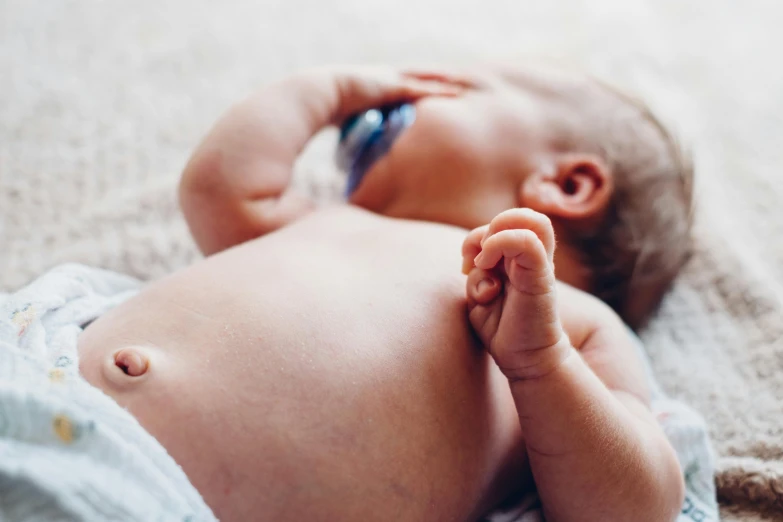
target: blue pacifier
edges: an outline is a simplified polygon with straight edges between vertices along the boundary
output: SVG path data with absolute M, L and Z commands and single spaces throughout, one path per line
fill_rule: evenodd
M 346 197 L 350 196 L 357 188 L 365 175 L 374 162 L 388 152 L 397 137 L 414 122 L 416 116 L 415 108 L 412 104 L 406 103 L 373 109 L 351 116 L 342 125 L 340 131 L 340 137 L 336 153 L 337 166 L 348 175 L 346 191 Z

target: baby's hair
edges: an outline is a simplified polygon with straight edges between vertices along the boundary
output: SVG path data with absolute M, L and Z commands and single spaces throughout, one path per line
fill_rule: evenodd
M 574 234 L 568 238 L 584 255 L 584 263 L 590 270 L 594 294 L 612 307 L 632 326 L 638 326 L 648 319 L 690 255 L 694 172 L 691 156 L 644 103 L 594 78 L 589 78 L 594 87 L 595 100 L 581 100 L 579 107 L 584 119 L 574 144 L 600 155 L 610 168 L 614 183 L 614 193 L 607 216 L 596 230 L 589 234 Z

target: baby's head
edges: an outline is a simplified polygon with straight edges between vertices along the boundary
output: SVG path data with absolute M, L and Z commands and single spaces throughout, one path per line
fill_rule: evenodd
M 604 299 L 631 325 L 639 325 L 650 315 L 689 254 L 693 169 L 675 140 L 644 105 L 591 78 L 540 68 L 492 69 L 464 78 L 470 86 L 458 98 L 425 98 L 416 103 L 417 119 L 397 140 L 388 154 L 372 166 L 350 201 L 390 216 L 437 221 L 472 228 L 486 223 L 504 209 L 523 205 L 550 216 L 558 236 L 556 267 L 558 278 Z

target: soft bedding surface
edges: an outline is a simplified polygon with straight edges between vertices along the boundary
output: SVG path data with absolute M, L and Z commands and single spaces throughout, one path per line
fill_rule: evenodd
M 179 0 L 143 0 L 135 2 L 0 0 L 0 292 L 15 289 L 53 265 L 70 260 L 146 278 L 158 277 L 191 261 L 198 255 L 176 206 L 175 183 L 187 155 L 217 116 L 231 103 L 258 85 L 302 67 L 327 63 L 463 64 L 536 55 L 574 63 L 641 95 L 693 145 L 697 170 L 696 254 L 650 326 L 643 334 L 658 376 L 668 393 L 696 407 L 707 419 L 718 457 L 717 483 L 725 520 L 761 521 L 783 518 L 783 206 L 781 133 L 783 129 L 783 74 L 778 55 L 783 46 L 783 4 L 769 0 L 699 2 L 695 0 L 565 0 L 546 2 L 443 0 L 384 2 L 356 0 L 293 0 L 282 2 Z M 325 200 L 339 194 L 340 181 L 329 161 L 334 135 L 327 134 L 311 147 L 299 166 L 296 182 Z

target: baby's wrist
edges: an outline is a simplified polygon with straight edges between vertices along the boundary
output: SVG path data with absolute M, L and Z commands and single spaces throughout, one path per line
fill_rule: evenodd
M 513 366 L 499 367 L 511 384 L 538 381 L 545 379 L 555 373 L 566 364 L 571 357 L 578 355 L 567 336 L 563 334 L 558 342 L 548 347 L 522 353 Z

